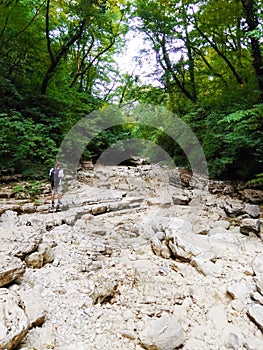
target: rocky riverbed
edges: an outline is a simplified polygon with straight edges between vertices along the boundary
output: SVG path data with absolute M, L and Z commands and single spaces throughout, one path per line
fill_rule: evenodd
M 48 185 L 44 186 L 37 203 L 5 196 L 1 199 L 0 244 L 0 349 L 33 350 L 55 349 L 60 350 L 142 350 L 171 350 L 179 348 L 187 350 L 211 349 L 259 350 L 263 348 L 263 230 L 262 211 L 263 191 L 235 187 L 229 183 L 207 181 L 201 178 L 193 179 L 189 173 L 152 165 L 141 165 L 136 167 L 114 166 L 98 166 L 80 171 L 77 181 L 68 182 L 67 190 L 63 198 L 64 206 L 62 212 L 49 212 L 50 201 Z M 2 186 L 2 193 L 12 193 L 8 186 Z

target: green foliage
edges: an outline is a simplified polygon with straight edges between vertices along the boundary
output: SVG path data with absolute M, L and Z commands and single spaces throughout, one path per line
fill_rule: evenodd
M 13 193 L 14 193 L 16 198 L 19 198 L 23 197 L 23 192 L 24 194 L 25 190 L 24 186 L 19 183 L 17 183 L 13 188 Z
M 57 149 L 55 142 L 50 138 L 44 125 L 40 123 L 34 123 L 30 118 L 25 118 L 18 112 L 10 112 L 10 115 L 4 114 L 0 114 L 0 155 L 1 161 L 0 166 L 2 171 L 4 170 L 13 173 L 23 173 L 27 175 L 34 175 L 36 171 L 40 171 L 51 159 L 54 159 Z
M 127 139 L 131 138 L 131 128 L 130 124 L 122 123 L 124 124 L 116 125 L 106 130 L 99 132 L 91 141 L 87 146 L 87 153 L 83 153 L 83 158 L 93 159 L 95 162 L 99 158 L 102 153 L 114 144 L 118 143 L 119 150 L 121 151 L 122 147 L 121 141 Z
M 238 176 L 246 179 L 256 174 L 262 168 L 263 150 L 262 144 L 263 144 L 262 116 L 263 110 L 263 105 L 259 105 L 252 109 L 238 111 L 227 116 L 221 120 L 223 126 L 225 131 L 223 136 L 223 140 L 225 148 L 223 153 L 231 154 L 233 161 L 229 167 L 229 171 L 234 173 Z
M 211 120 L 215 125 L 209 124 L 210 136 L 207 132 L 203 138 L 205 151 L 209 162 L 212 176 L 220 176 L 245 179 L 253 178 L 262 167 L 263 150 L 262 145 L 263 138 L 262 127 L 262 121 L 263 105 L 258 105 L 251 109 L 243 110 L 239 110 L 233 113 L 222 116 L 222 114 L 212 115 Z
M 263 173 L 259 173 L 261 174 L 256 174 L 255 178 L 251 179 L 252 180 L 247 181 L 246 186 L 249 187 L 258 187 L 263 188 Z
M 36 198 L 41 194 L 41 190 L 42 182 L 38 181 L 31 181 L 29 182 L 24 184 L 20 183 L 17 183 L 12 189 L 15 196 L 15 197 L 20 199 L 27 198 L 38 200 Z
M 241 2 L 223 0 L 198 2 L 198 7 L 195 1 L 139 1 L 131 2 L 123 0 L 95 1 L 71 1 L 50 2 L 49 9 L 46 2 L 36 0 L 0 1 L 0 173 L 19 173 L 34 177 L 39 174 L 46 174 L 49 167 L 53 165 L 61 144 L 72 127 L 86 116 L 88 120 L 89 145 L 80 129 L 75 135 L 83 151 L 82 157 L 96 160 L 106 150 L 114 144 L 124 151 L 126 139 L 142 139 L 141 148 L 142 156 L 149 156 L 153 161 L 161 158 L 153 143 L 169 155 L 178 166 L 188 166 L 187 157 L 174 139 L 160 128 L 148 125 L 161 125 L 182 141 L 186 136 L 174 127 L 171 113 L 167 113 L 167 109 L 183 119 L 199 139 L 206 155 L 211 177 L 252 179 L 262 181 L 262 120 L 263 108 L 261 104 L 252 107 L 261 100 L 262 90 L 258 82 L 263 80 L 253 64 L 261 60 L 261 51 L 251 51 L 251 37 L 259 46 L 261 30 L 258 26 L 246 32 L 249 24 Z M 138 64 L 140 70 L 146 65 L 146 72 L 158 85 L 141 82 L 137 70 L 122 75 L 113 59 L 114 53 L 121 51 L 129 17 L 134 17 L 133 28 L 145 35 L 144 40 L 151 44 L 152 50 L 142 48 Z M 148 111 L 140 108 L 140 102 L 164 107 L 161 114 L 151 107 Z M 108 108 L 109 101 L 122 108 L 123 118 Z M 262 22 L 262 13 L 256 11 L 252 23 Z M 148 63 L 156 58 L 156 64 L 149 73 Z M 113 127 L 104 128 L 105 120 L 111 120 Z M 102 109 L 102 114 L 90 116 L 90 112 Z M 32 185 L 27 194 L 39 191 Z M 21 193 L 22 189 L 19 184 L 15 191 Z M 73 154 L 79 150 L 68 148 Z M 139 150 L 130 146 L 130 152 Z M 70 147 L 74 140 L 69 140 Z
M 258 105 L 253 108 L 236 110 L 237 106 L 232 105 L 232 110 L 236 111 L 229 114 L 230 105 L 224 110 L 210 109 L 200 106 L 187 113 L 184 117 L 184 121 L 186 121 L 198 138 L 203 148 L 208 163 L 209 171 L 211 177 L 224 178 L 228 179 L 231 178 L 247 180 L 254 177 L 262 168 L 262 159 L 263 152 L 262 143 L 263 139 L 262 128 L 262 123 L 263 105 Z
M 26 190 L 30 197 L 30 198 L 34 198 L 33 199 L 37 197 L 41 194 L 41 190 L 42 182 L 40 181 L 32 181 L 26 186 Z

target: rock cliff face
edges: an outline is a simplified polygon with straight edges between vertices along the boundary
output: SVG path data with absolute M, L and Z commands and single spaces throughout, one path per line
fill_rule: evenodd
M 221 182 L 208 182 L 203 178 L 194 179 L 187 173 L 151 165 L 140 165 L 136 167 L 98 166 L 81 171 L 77 182 L 69 182 L 63 198 L 64 207 L 61 212 L 49 212 L 48 192 L 40 198 L 38 204 L 9 200 L 7 195 L 2 200 L 0 226 L 0 349 L 37 350 L 55 349 L 62 350 L 126 349 L 171 350 L 179 348 L 189 350 L 210 349 L 259 350 L 263 348 L 263 233 L 261 209 L 263 195 L 260 191 L 236 189 L 232 185 Z

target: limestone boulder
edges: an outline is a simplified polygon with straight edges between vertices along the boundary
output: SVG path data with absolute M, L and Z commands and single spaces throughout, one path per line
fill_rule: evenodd
M 55 258 L 55 254 L 54 249 L 50 243 L 44 242 L 40 244 L 38 248 L 38 253 L 43 256 L 43 263 L 44 265 L 48 263 L 52 263 L 53 262 Z
M 18 258 L 6 255 L 2 253 L 0 253 L 0 287 L 4 286 L 12 282 L 23 275 L 25 271 L 26 267 L 24 263 Z
M 114 297 L 114 296 L 118 294 L 118 281 L 109 279 L 103 280 L 101 279 L 99 283 L 96 284 L 92 295 L 93 303 L 96 304 L 101 304 L 109 302 L 111 302 Z
M 252 335 L 247 339 L 246 339 L 244 343 L 245 349 L 252 350 L 257 350 L 261 348 L 262 346 L 262 339 L 258 337 L 256 337 Z
M 27 314 L 25 312 L 25 308 L 23 303 L 19 296 L 15 293 L 5 288 L 1 288 L 0 291 L 0 349 L 7 349 L 7 350 L 15 348 L 21 341 L 25 337 L 28 332 L 30 324 Z
M 49 325 L 48 327 L 45 323 L 40 327 L 35 327 L 31 329 L 30 330 L 27 336 L 23 339 L 19 345 L 19 350 L 31 350 L 35 349 L 40 350 L 54 349 L 61 350 L 60 347 L 56 347 L 56 338 L 54 326 Z
M 244 208 L 244 212 L 250 216 L 250 217 L 254 218 L 258 218 L 260 214 L 260 209 L 259 205 L 252 204 L 246 203 Z
M 9 211 L 18 212 L 20 209 L 20 205 L 15 203 L 11 204 L 5 204 L 1 206 L 0 211 L 0 215 L 4 213 Z
M 197 235 L 192 232 L 192 227 L 191 223 L 185 220 L 181 219 L 174 219 L 172 224 L 171 224 L 165 229 L 166 237 L 167 242 L 170 249 L 175 257 L 181 260 L 186 261 L 191 261 L 193 257 L 197 256 L 204 253 L 211 251 L 212 247 L 207 236 L 203 235 Z
M 30 328 L 41 325 L 45 320 L 45 309 L 42 297 L 40 292 L 36 286 L 35 288 L 28 290 L 20 292 L 19 294 L 25 306 L 25 311 L 28 317 L 30 324 Z
M 22 258 L 29 254 L 35 250 L 36 250 L 42 239 L 42 233 L 36 230 L 31 226 L 23 225 L 19 225 L 15 226 L 11 224 L 7 226 L 3 224 L 0 227 L 0 238 L 1 242 L 0 249 L 0 253 L 3 252 L 17 257 Z
M 191 200 L 192 199 L 188 196 L 183 194 L 173 194 L 172 197 L 173 203 L 176 205 L 185 205 L 189 204 L 189 203 Z
M 159 240 L 156 236 L 154 236 L 151 242 L 152 249 L 155 254 L 164 258 L 169 258 L 172 256 L 170 248 L 163 242 Z
M 225 211 L 230 217 L 237 216 L 241 215 L 243 213 L 244 209 L 244 204 L 242 201 L 231 199 L 226 199 L 224 204 L 223 207 Z
M 263 192 L 262 190 L 250 189 L 246 189 L 242 191 L 240 191 L 240 194 L 243 200 L 248 201 L 255 204 L 262 204 L 263 202 Z
M 260 230 L 260 221 L 256 219 L 252 219 L 246 218 L 247 219 L 243 219 L 240 225 L 240 231 L 241 233 L 249 235 L 251 233 L 259 234 Z
M 1 216 L 1 221 L 0 219 L 1 225 L 3 225 L 5 227 L 9 227 L 14 226 L 16 225 L 18 221 L 18 217 L 17 212 L 10 209 L 8 210 L 6 210 Z M 17 204 L 18 203 L 14 204 L 17 205 Z
M 256 256 L 257 257 L 253 260 L 252 267 L 252 268 L 255 274 L 255 280 L 258 291 L 262 294 L 263 294 L 263 254 L 260 254 Z
M 223 275 L 223 269 L 218 264 L 213 262 L 214 257 L 213 253 L 207 254 L 202 254 L 196 257 L 194 257 L 191 261 L 191 265 L 195 267 L 197 271 L 201 273 L 205 276 L 213 276 L 218 277 L 222 275 Z
M 145 349 L 150 350 L 173 350 L 177 348 L 183 344 L 185 335 L 183 329 L 181 325 L 176 318 L 166 314 L 164 314 L 159 318 L 151 320 L 143 331 L 139 335 L 140 343 Z
M 263 330 L 263 306 L 259 304 L 254 304 L 248 308 L 248 315 L 253 322 L 259 327 L 262 332 Z

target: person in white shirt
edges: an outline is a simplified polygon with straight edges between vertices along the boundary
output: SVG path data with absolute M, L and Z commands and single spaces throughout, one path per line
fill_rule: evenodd
M 54 207 L 55 203 L 55 197 L 57 194 L 58 205 L 62 205 L 61 199 L 62 195 L 62 185 L 64 174 L 62 166 L 63 165 L 59 162 L 57 162 L 54 168 L 51 168 L 49 174 L 51 182 L 51 189 L 52 193 L 51 195 L 52 207 Z

